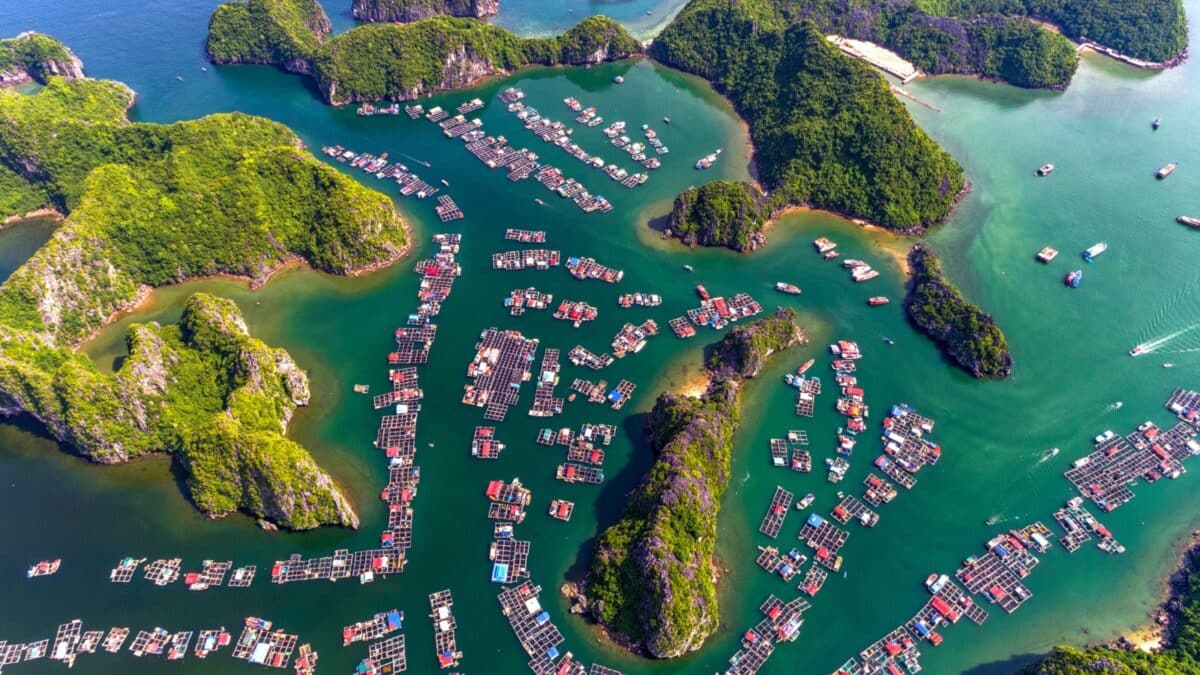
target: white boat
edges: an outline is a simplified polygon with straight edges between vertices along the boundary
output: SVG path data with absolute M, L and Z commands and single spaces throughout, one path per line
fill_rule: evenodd
M 1035 175 L 1041 176 L 1045 176 L 1051 173 L 1055 168 L 1053 164 L 1048 163 L 1038 168 Z
M 1106 242 L 1099 242 L 1088 248 L 1082 254 L 1084 259 L 1089 262 L 1093 261 L 1097 257 L 1102 254 L 1107 250 L 1108 246 Z
M 1160 179 L 1164 179 L 1170 175 L 1176 170 L 1177 166 L 1175 163 L 1170 163 L 1160 168 L 1156 173 L 1156 178 Z

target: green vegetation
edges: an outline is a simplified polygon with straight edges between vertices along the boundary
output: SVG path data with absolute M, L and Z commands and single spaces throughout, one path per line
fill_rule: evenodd
M 0 81 L 17 80 L 23 75 L 44 83 L 53 75 L 60 75 L 71 78 L 82 76 L 78 60 L 65 45 L 51 37 L 36 33 L 25 33 L 18 37 L 0 40 Z
M 356 20 L 378 22 L 410 22 L 441 15 L 482 18 L 496 14 L 499 8 L 499 0 L 353 0 L 352 13 Z
M 331 31 L 330 21 L 317 0 L 246 0 L 226 3 L 218 6 L 210 18 L 207 43 L 207 52 L 211 60 L 220 63 L 246 63 L 275 64 L 308 72 L 306 68 L 296 68 L 294 64 L 307 61 L 320 48 L 322 37 Z
M 483 77 L 535 64 L 548 65 L 593 63 L 627 56 L 640 50 L 639 44 L 616 22 L 602 16 L 591 16 L 558 37 L 523 39 L 502 28 L 472 19 L 435 17 L 406 24 L 362 25 L 322 43 L 313 35 L 306 41 L 291 39 L 298 22 L 297 11 L 267 10 L 307 0 L 251 0 L 220 5 L 210 21 L 208 40 L 210 58 L 216 63 L 272 63 L 290 70 L 312 74 L 327 101 L 335 104 L 386 99 L 409 100 L 437 91 L 465 86 Z M 254 7 L 260 7 L 253 21 L 240 18 Z
M 769 215 L 764 208 L 765 197 L 752 183 L 717 180 L 696 188 L 690 188 L 676 197 L 669 221 L 671 234 L 680 238 L 688 245 L 723 246 L 740 251 L 752 250 L 762 239 L 761 233 Z
M 693 0 L 654 42 L 652 53 L 665 63 L 705 77 L 730 96 L 749 123 L 764 184 L 771 190 L 769 205 L 772 209 L 791 203 L 811 205 L 868 219 L 883 227 L 916 232 L 946 217 L 965 183 L 961 168 L 915 125 L 905 109 L 889 91 L 885 82 L 869 67 L 837 52 L 810 21 L 790 25 L 774 12 L 774 6 L 758 0 Z
M 769 354 L 794 344 L 802 337 L 792 310 L 780 310 L 774 316 L 732 329 L 717 346 L 708 367 L 712 382 L 702 398 L 692 398 L 669 393 L 661 394 L 649 418 L 648 435 L 656 460 L 637 488 L 628 497 L 623 517 L 601 534 L 585 587 L 595 619 L 642 645 L 650 655 L 661 658 L 674 657 L 697 649 L 719 626 L 715 552 L 718 511 L 728 482 L 734 435 L 740 420 L 740 391 L 743 378 L 755 376 Z
M 1179 602 L 1179 608 L 1174 614 L 1171 627 L 1173 636 L 1165 649 L 1153 655 L 1139 649 L 1125 649 L 1102 646 L 1080 649 L 1063 646 L 1055 648 L 1045 659 L 1020 671 L 1026 675 L 1081 675 L 1099 672 L 1117 675 L 1152 674 L 1179 674 L 1194 675 L 1200 672 L 1200 573 L 1200 549 L 1193 548 L 1186 553 L 1184 574 L 1179 582 L 1174 585 L 1174 602 Z
M 915 326 L 934 340 L 948 357 L 976 377 L 1002 378 L 1011 374 L 1012 362 L 1005 336 L 993 318 L 963 298 L 960 292 L 945 280 L 938 261 L 932 250 L 919 244 L 913 248 L 908 257 L 911 278 L 906 303 L 908 316 Z
M 1116 49 L 1127 55 L 1158 62 L 1170 62 L 1180 56 L 1187 47 L 1187 21 L 1182 0 L 1141 0 L 1134 2 L 1119 0 L 959 0 L 975 11 L 996 11 L 1008 14 L 1024 14 L 1056 24 L 1066 36 L 1078 40 L 1087 40 Z
M 24 214 L 47 205 L 48 197 L 43 190 L 27 181 L 21 176 L 5 166 L 0 165 L 0 220 L 8 216 Z
M 68 216 L 49 241 L 0 286 L 0 408 L 25 411 L 44 423 L 48 433 L 96 461 L 119 462 L 151 452 L 177 452 L 189 475 L 188 488 L 198 506 L 215 516 L 238 508 L 293 528 L 358 522 L 335 485 L 302 448 L 282 437 L 293 410 L 308 401 L 306 378 L 283 350 L 272 350 L 250 336 L 233 303 L 200 295 L 189 301 L 181 327 L 135 326 L 129 334 L 130 355 L 115 375 L 102 374 L 89 359 L 71 350 L 119 311 L 135 304 L 146 288 L 202 275 L 230 273 L 262 279 L 287 258 L 299 258 L 324 271 L 343 274 L 388 263 L 406 251 L 409 236 L 389 200 L 312 158 L 287 127 L 237 113 L 166 125 L 131 124 L 124 117 L 133 93 L 117 82 L 53 79 L 33 96 L 0 90 L 0 178 L 23 181 L 28 194 L 42 194 Z

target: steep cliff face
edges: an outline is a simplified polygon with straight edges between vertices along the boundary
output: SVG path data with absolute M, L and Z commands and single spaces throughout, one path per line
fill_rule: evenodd
M 680 239 L 689 246 L 722 246 L 739 251 L 751 251 L 767 242 L 763 231 L 769 212 L 764 194 L 752 183 L 717 180 L 696 188 L 690 188 L 677 196 L 669 217 L 669 234 Z
M 312 61 L 324 39 L 332 30 L 332 25 L 322 6 L 315 0 L 239 0 L 219 5 L 211 16 L 205 50 L 212 62 L 228 64 L 274 64 L 286 70 L 303 74 L 312 74 Z
M 84 78 L 82 62 L 64 45 L 51 37 L 33 32 L 25 32 L 14 38 L 0 40 L 0 86 L 12 86 L 31 81 L 46 83 L 50 77 L 62 77 L 68 80 Z
M 744 379 L 758 376 L 769 355 L 805 340 L 792 310 L 780 310 L 774 316 L 733 329 L 717 346 L 707 366 L 712 382 L 700 399 L 665 393 L 657 400 L 646 429 L 656 460 L 640 485 L 629 496 L 622 518 L 602 533 L 584 587 L 594 617 L 636 649 L 656 658 L 673 658 L 698 649 L 719 626 L 715 550 L 716 526 L 721 500 L 728 483 L 734 436 L 740 419 L 740 393 Z
M 494 16 L 499 10 L 499 0 L 353 0 L 352 13 L 356 20 L 366 22 L 395 22 L 406 23 L 442 15 L 456 17 L 483 18 Z

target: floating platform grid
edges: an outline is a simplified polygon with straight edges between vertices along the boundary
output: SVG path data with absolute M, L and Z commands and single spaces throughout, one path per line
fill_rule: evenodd
M 803 579 L 797 589 L 810 597 L 814 597 L 820 591 L 828 577 L 828 571 L 815 562 L 807 569 Z
M 473 434 L 471 446 L 471 456 L 481 459 L 497 459 L 506 447 L 506 445 L 495 437 L 495 427 L 491 426 L 476 426 Z
M 1053 534 L 1042 522 L 1038 521 L 1017 529 L 1010 530 L 1010 534 L 1018 540 L 1025 548 L 1032 549 L 1040 553 L 1044 553 L 1052 547 Z
M 766 512 L 760 524 L 759 531 L 772 538 L 777 537 L 794 502 L 794 494 L 778 485 Z
M 512 290 L 504 300 L 504 305 L 509 308 L 511 316 L 522 316 L 527 309 L 538 310 L 546 310 L 553 301 L 553 294 L 544 293 L 531 286 L 527 288 Z
M 427 362 L 430 349 L 436 339 L 437 331 L 437 324 L 425 324 L 425 325 L 397 328 L 394 335 L 397 346 L 396 350 L 388 354 L 387 360 L 390 365 L 421 365 Z
M 869 504 L 876 507 L 890 502 L 896 497 L 898 493 L 893 484 L 871 471 L 864 480 L 864 487 L 863 500 Z
M 669 320 L 668 325 L 674 334 L 679 338 L 684 339 L 696 336 L 695 328 L 689 322 L 687 316 L 681 316 Z
M 157 559 L 147 564 L 144 569 L 144 578 L 159 586 L 165 586 L 176 582 L 180 577 L 180 569 L 182 561 L 179 557 L 171 559 Z
M 498 597 L 502 610 L 519 642 L 531 658 L 529 665 L 535 673 L 554 673 L 554 665 L 559 657 L 558 647 L 565 639 L 540 604 L 539 595 L 542 587 L 526 582 L 517 586 L 503 589 Z
M 423 399 L 423 392 L 418 385 L 419 378 L 416 367 L 405 367 L 389 369 L 389 380 L 392 386 L 392 391 L 374 396 L 372 400 L 373 408 L 377 410 L 403 404 L 414 404 Z
M 590 442 L 594 443 L 598 441 L 605 446 L 610 445 L 616 433 L 617 429 L 615 425 L 608 424 L 585 423 L 581 425 L 578 436 Z
M 384 575 L 402 572 L 407 561 L 403 553 L 388 549 L 371 549 L 352 552 L 346 549 L 339 549 L 329 556 L 304 559 L 298 554 L 294 554 L 285 561 L 277 561 L 272 568 L 272 583 L 286 583 L 317 580 L 336 581 L 340 579 L 360 576 L 367 572 L 377 575 Z
M 247 565 L 235 569 L 230 577 L 228 586 L 232 588 L 247 588 L 252 585 L 257 569 L 257 565 Z
M 406 644 L 404 635 L 400 634 L 372 644 L 368 646 L 368 656 L 360 664 L 356 672 L 367 673 L 397 673 L 406 671 L 407 667 Z
M 568 523 L 572 517 L 575 506 L 574 502 L 560 499 L 555 499 L 550 502 L 548 513 L 551 517 Z
M 1134 494 L 1128 486 L 1141 478 L 1150 483 L 1164 476 L 1175 478 L 1184 472 L 1182 460 L 1200 452 L 1200 445 L 1195 442 L 1196 428 L 1188 422 L 1180 421 L 1164 432 L 1151 422 L 1145 423 L 1124 438 L 1109 431 L 1097 437 L 1095 451 L 1076 461 L 1064 475 L 1085 498 L 1089 499 L 1104 511 L 1111 511 L 1134 498 Z M 1181 394 L 1173 394 L 1169 402 Z
M 760 669 L 774 652 L 776 642 L 793 641 L 798 637 L 800 627 L 803 622 L 802 614 L 809 608 L 809 604 L 801 598 L 797 598 L 785 604 L 774 595 L 770 595 L 759 608 L 766 617 L 754 627 L 743 634 L 740 648 L 729 660 L 730 667 L 725 671 L 727 675 L 752 675 Z
M 813 513 L 809 515 L 799 534 L 799 538 L 814 551 L 814 559 L 819 563 L 834 571 L 840 571 L 842 560 L 838 553 L 849 537 L 848 532 L 827 521 L 817 514 Z
M 528 415 L 536 417 L 549 417 L 563 412 L 564 398 L 553 396 L 559 381 L 559 373 L 561 369 L 559 349 L 547 348 L 544 352 L 535 390 L 534 401 Z
M 636 384 L 622 378 L 618 383 L 614 389 L 608 393 L 607 398 L 611 408 L 614 410 L 620 410 L 628 401 L 636 388 Z
M 160 627 L 156 627 L 151 631 L 139 630 L 129 648 L 130 652 L 137 657 L 148 655 L 160 656 L 169 640 L 171 635 L 168 631 Z
M 218 561 L 206 560 L 202 562 L 201 572 L 189 572 L 184 574 L 184 582 L 190 590 L 205 590 L 211 587 L 220 586 L 224 583 L 225 578 L 232 566 L 232 561 Z
M 102 647 L 106 652 L 113 653 L 119 652 L 130 634 L 130 628 L 126 627 L 111 627 L 103 641 Z
M 881 454 L 874 462 L 874 466 L 897 484 L 903 487 L 907 490 L 911 490 L 916 485 L 917 481 L 913 475 L 902 468 L 894 461 L 885 454 Z
M 516 241 L 522 243 L 545 243 L 546 239 L 546 232 L 541 230 L 529 230 L 510 228 L 506 229 L 504 239 L 512 241 Z
M 591 279 L 604 281 L 610 283 L 617 283 L 622 279 L 624 274 L 623 270 L 615 269 L 604 265 L 589 257 L 569 257 L 566 262 L 567 269 L 574 278 L 581 280 Z
M 193 631 L 179 631 L 172 635 L 170 641 L 170 647 L 167 652 L 167 660 L 178 660 L 183 659 L 186 655 L 192 639 Z
M 772 466 L 779 467 L 785 467 L 788 463 L 788 446 L 785 440 L 778 438 L 772 438 L 769 442 L 771 454 L 771 460 Z
M 1015 537 L 1003 534 L 990 540 L 987 553 L 968 562 L 956 572 L 955 576 L 972 594 L 982 594 L 991 602 L 998 605 L 1010 614 L 1033 595 L 1022 583 L 1022 579 L 1035 567 L 1039 560 L 1026 550 Z
M 577 345 L 568 352 L 568 360 L 573 365 L 586 367 L 592 370 L 597 371 L 612 364 L 615 360 L 613 356 L 607 353 L 598 355 L 593 353 L 580 345 Z
M 298 636 L 287 634 L 279 629 L 272 631 L 272 622 L 254 617 L 247 617 L 244 622 L 242 631 L 232 650 L 232 657 L 252 664 L 283 669 L 287 666 L 298 640 Z
M 604 476 L 603 471 L 600 467 L 590 466 L 570 462 L 558 465 L 556 472 L 556 479 L 569 483 L 581 483 L 597 485 L 604 481 Z
M 914 673 L 920 670 L 919 659 L 920 655 L 919 644 L 913 635 L 901 625 L 859 653 L 864 674 L 887 671 L 895 672 L 895 669 L 902 669 Z
M 314 651 L 310 644 L 306 643 L 299 646 L 296 658 L 293 663 L 293 667 L 297 675 L 314 675 L 318 664 L 319 656 L 318 652 Z
M 25 651 L 25 643 L 9 643 L 0 639 L 0 670 L 6 665 L 16 664 L 20 662 Z
M 445 669 L 457 667 L 463 655 L 457 646 L 456 637 L 456 620 L 452 612 L 453 600 L 450 590 L 442 590 L 429 595 L 429 601 L 431 609 L 430 617 L 433 621 L 435 654 L 440 669 Z
M 492 255 L 492 269 L 514 271 L 527 269 L 544 270 L 561 265 L 561 254 L 558 250 L 536 249 L 499 252 Z
M 613 355 L 617 358 L 624 358 L 627 354 L 640 352 L 645 346 L 649 337 L 657 335 L 658 331 L 658 324 L 652 319 L 648 319 L 638 326 L 628 322 L 617 332 L 611 344 Z
M 581 378 L 575 378 L 571 385 L 571 390 L 584 395 L 588 402 L 601 404 L 606 401 L 607 383 L 604 379 L 594 383 L 589 380 Z
M 593 444 L 581 437 L 576 437 L 568 448 L 567 455 L 567 461 L 572 462 L 581 463 L 596 466 L 602 466 L 605 458 L 605 453 L 602 449 L 595 448 Z
M 465 217 L 462 211 L 450 196 L 446 195 L 442 195 L 437 198 L 438 203 L 434 210 L 442 222 L 449 222 L 454 220 L 461 219 Z
M 110 573 L 110 580 L 115 583 L 129 583 L 132 579 L 138 568 L 145 560 L 145 558 L 139 558 L 125 557 L 118 563 L 117 567 L 113 568 Z
M 194 649 L 194 653 L 196 657 L 202 659 L 215 652 L 227 646 L 231 643 L 231 635 L 223 627 L 216 629 L 206 629 L 200 631 Z
M 866 527 L 874 527 L 878 522 L 879 518 L 878 514 L 857 498 L 852 495 L 847 495 L 842 498 L 841 502 L 834 507 L 831 514 L 834 519 L 843 525 L 853 520 Z
M 803 450 L 799 448 L 793 448 L 792 450 L 790 466 L 792 470 L 804 473 L 808 473 L 812 471 L 812 460 L 811 455 L 807 450 Z
M 759 553 L 756 559 L 756 565 L 769 573 L 773 574 L 777 573 L 784 563 L 783 557 L 777 548 L 758 546 Z
M 404 616 L 397 608 L 377 613 L 370 618 L 345 626 L 342 630 L 342 645 L 346 646 L 359 642 L 366 642 L 378 639 L 401 629 Z
M 82 635 L 79 643 L 77 647 L 77 653 L 83 653 L 94 654 L 99 646 L 105 634 L 103 630 L 97 630 L 95 631 L 85 631 Z
M 467 376 L 473 379 L 473 384 L 464 385 L 463 404 L 485 408 L 485 420 L 502 421 L 506 415 L 507 409 L 518 402 L 520 385 L 531 378 L 531 364 L 539 342 L 535 339 L 526 339 L 520 332 L 512 330 L 502 331 L 495 328 L 488 328 L 481 333 L 480 339 L 476 344 L 476 353 L 467 369 Z
M 75 619 L 67 623 L 62 624 L 57 627 L 52 649 L 49 655 L 50 660 L 60 661 L 69 668 L 73 667 L 78 651 L 78 647 L 82 639 L 82 620 Z
M 529 579 L 528 563 L 531 543 L 529 541 L 510 539 L 498 539 L 492 542 L 489 552 L 489 557 L 493 564 L 491 582 L 504 584 L 515 583 L 523 579 Z

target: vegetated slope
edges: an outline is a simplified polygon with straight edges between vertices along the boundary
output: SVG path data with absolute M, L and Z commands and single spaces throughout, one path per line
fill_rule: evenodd
M 495 15 L 499 10 L 499 0 L 352 0 L 352 14 L 356 20 L 375 22 L 410 22 L 442 15 L 458 17 L 486 18 Z

